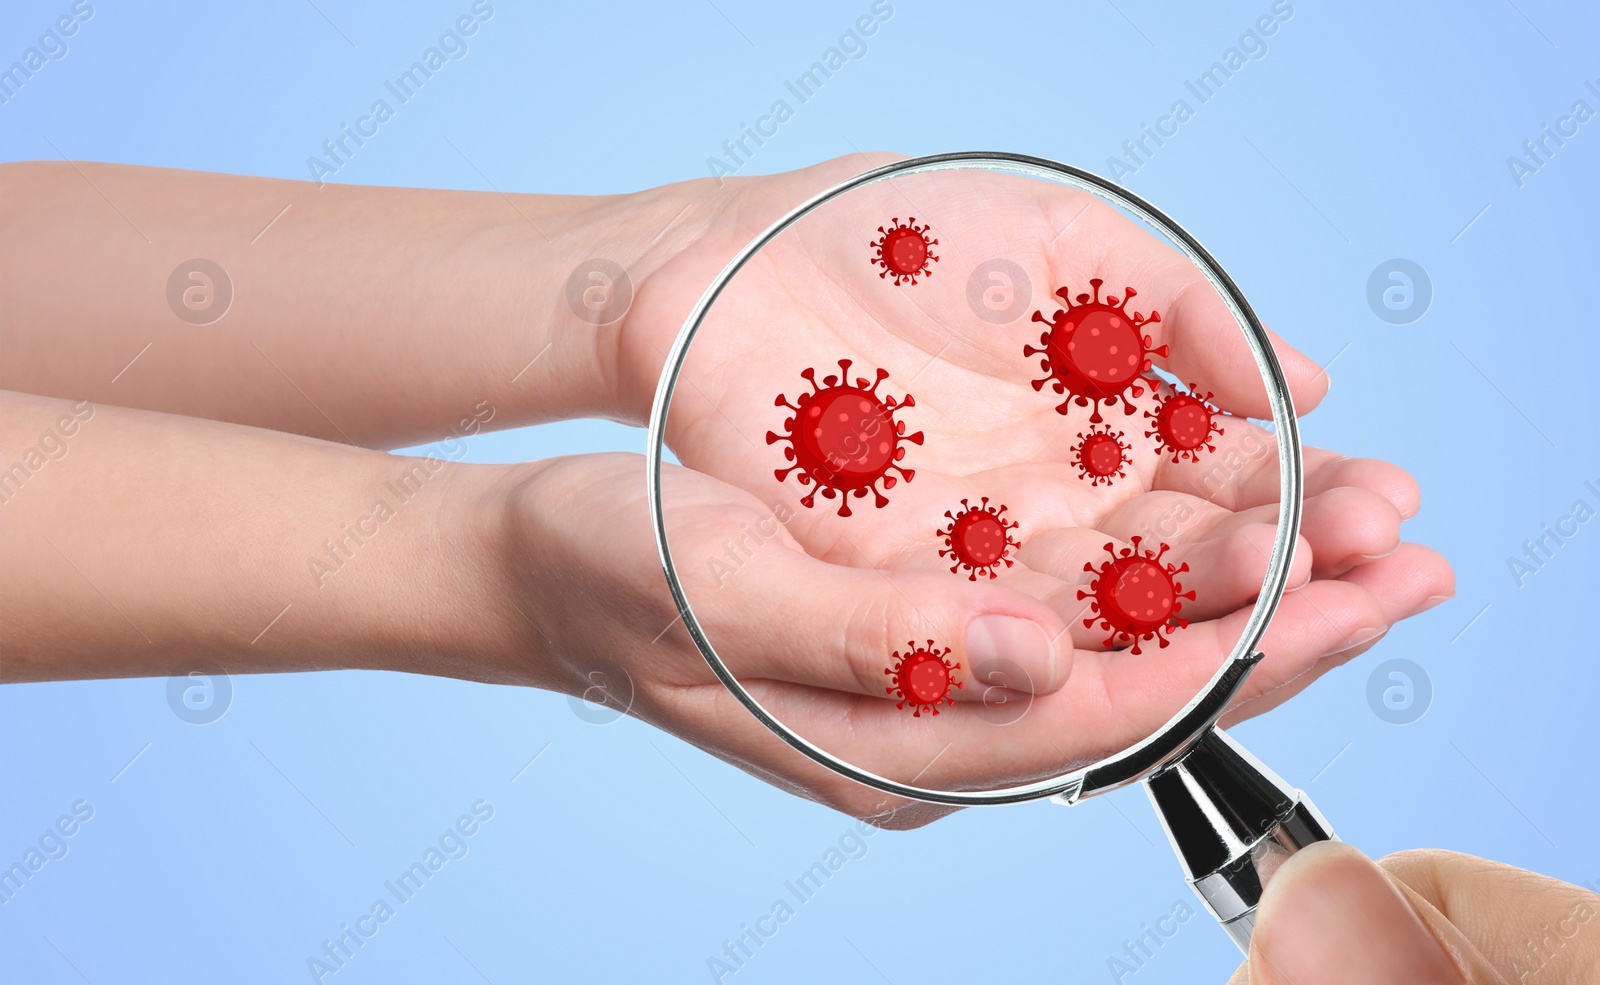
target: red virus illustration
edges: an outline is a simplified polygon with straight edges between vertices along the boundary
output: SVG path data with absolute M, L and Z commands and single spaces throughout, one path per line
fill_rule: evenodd
M 819 389 L 812 367 L 799 374 L 811 384 L 814 392 L 799 395 L 793 405 L 780 393 L 774 406 L 788 407 L 795 415 L 785 421 L 786 435 L 767 432 L 768 445 L 786 440 L 785 459 L 794 464 L 773 472 L 780 483 L 793 471 L 800 470 L 799 483 L 816 486 L 800 500 L 803 506 L 812 508 L 818 491 L 827 499 L 840 498 L 840 516 L 852 516 L 848 501 L 851 495 L 863 499 L 871 489 L 879 509 L 889 502 L 882 490 L 892 489 L 898 480 L 888 472 L 895 469 L 909 483 L 916 473 L 897 464 L 905 456 L 905 441 L 921 445 L 925 439 L 922 431 L 907 435 L 905 422 L 894 420 L 895 411 L 916 405 L 909 393 L 902 402 L 876 393 L 877 386 L 890 374 L 880 367 L 873 382 L 858 377 L 853 387 L 847 377 L 852 360 L 842 359 L 838 362 L 842 374 L 825 376 Z
M 1163 399 L 1158 399 L 1158 406 L 1152 411 L 1146 411 L 1144 417 L 1155 421 L 1154 430 L 1145 432 L 1145 436 L 1156 438 L 1157 454 L 1172 453 L 1172 463 L 1185 459 L 1197 462 L 1201 450 L 1215 452 L 1211 436 L 1225 433 L 1218 422 L 1220 411 L 1210 402 L 1214 394 L 1207 392 L 1202 396 L 1197 386 L 1191 384 L 1189 393 L 1176 392 Z
M 1080 471 L 1081 477 L 1090 481 L 1092 485 L 1110 485 L 1114 479 L 1125 477 L 1125 467 L 1129 464 L 1131 448 L 1122 442 L 1123 432 L 1113 431 L 1108 427 L 1091 427 L 1087 434 L 1080 432 L 1072 453 L 1072 461 Z
M 880 278 L 892 277 L 896 287 L 907 279 L 914 286 L 919 276 L 932 277 L 931 263 L 940 260 L 930 249 L 939 242 L 927 236 L 928 225 L 917 226 L 915 217 L 909 217 L 906 224 L 900 224 L 898 218 L 892 218 L 889 228 L 877 227 L 881 237 L 868 245 L 876 251 L 871 260 L 872 264 L 883 267 Z
M 1020 543 L 1010 538 L 1008 530 L 1017 528 L 1020 524 L 1004 520 L 1005 506 L 988 507 L 989 497 L 983 497 L 981 505 L 973 508 L 965 498 L 961 503 L 962 509 L 958 514 L 947 510 L 945 515 L 950 521 L 949 525 L 937 532 L 945 541 L 946 548 L 939 551 L 940 557 L 951 557 L 955 562 L 950 570 L 953 574 L 964 568 L 970 572 L 969 580 L 974 582 L 979 574 L 986 574 L 992 579 L 996 578 L 995 568 L 1003 562 L 1007 568 L 1014 564 L 1009 554 L 1011 548 L 1020 547 Z
M 1159 313 L 1151 311 L 1148 318 L 1125 308 L 1138 292 L 1127 286 L 1122 299 L 1112 296 L 1100 299 L 1101 278 L 1089 280 L 1095 295 L 1078 294 L 1074 300 L 1065 286 L 1055 293 L 1068 305 L 1047 320 L 1041 311 L 1034 311 L 1033 320 L 1050 324 L 1052 328 L 1041 335 L 1041 347 L 1024 346 L 1024 356 L 1042 355 L 1041 367 L 1048 375 L 1032 382 L 1036 391 L 1051 383 L 1054 392 L 1067 397 L 1056 409 L 1065 416 L 1069 405 L 1094 406 L 1091 423 L 1101 423 L 1100 403 L 1113 407 L 1120 399 L 1131 416 L 1135 409 L 1126 396 L 1138 397 L 1144 392 L 1141 384 L 1154 388 L 1157 382 L 1142 375 L 1152 370 L 1151 356 L 1167 356 L 1168 346 L 1152 347 L 1153 339 L 1140 330 L 1146 325 L 1160 322 Z
M 1085 627 L 1093 627 L 1097 621 L 1110 634 L 1103 645 L 1110 647 L 1131 641 L 1133 654 L 1141 653 L 1140 640 L 1156 639 L 1162 649 L 1170 644 L 1167 637 L 1177 628 L 1187 628 L 1188 621 L 1178 616 L 1183 599 L 1195 600 L 1194 591 L 1185 592 L 1174 576 L 1189 571 L 1187 563 L 1177 567 L 1161 559 L 1170 547 L 1163 542 L 1156 551 L 1140 550 L 1141 538 L 1134 535 L 1131 547 L 1118 552 L 1110 542 L 1103 546 L 1112 558 L 1098 567 L 1086 562 L 1083 571 L 1098 574 L 1088 592 L 1078 590 L 1078 600 L 1091 599 L 1091 612 L 1097 614 L 1084 620 Z
M 913 640 L 907 642 L 908 651 L 903 658 L 898 651 L 892 652 L 893 665 L 884 671 L 895 683 L 885 691 L 891 696 L 903 699 L 895 707 L 904 709 L 908 704 L 914 709 L 913 717 L 920 717 L 923 710 L 930 710 L 935 717 L 940 713 L 937 706 L 942 702 L 947 705 L 954 705 L 954 699 L 949 696 L 951 687 L 960 688 L 962 684 L 952 679 L 952 672 L 961 668 L 959 663 L 951 664 L 946 658 L 950 651 L 948 647 L 939 649 L 933 640 L 928 640 L 926 647 L 918 647 Z

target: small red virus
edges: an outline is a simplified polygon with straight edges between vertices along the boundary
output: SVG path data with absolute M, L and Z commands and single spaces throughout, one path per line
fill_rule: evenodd
M 952 664 L 946 658 L 950 651 L 948 647 L 937 649 L 934 640 L 928 640 L 926 647 L 918 647 L 913 640 L 907 642 L 908 651 L 903 658 L 898 651 L 892 652 L 893 665 L 883 672 L 893 679 L 894 685 L 886 689 L 886 694 L 903 699 L 895 706 L 902 709 L 909 704 L 914 710 L 913 717 L 920 717 L 922 711 L 929 710 L 936 716 L 940 713 L 937 706 L 942 702 L 947 705 L 954 705 L 954 699 L 949 696 L 951 687 L 960 688 L 963 684 L 952 679 L 952 672 L 961 668 L 959 663 Z
M 884 268 L 879 278 L 893 277 L 895 285 L 899 286 L 904 279 L 915 285 L 917 276 L 932 277 L 931 263 L 940 260 L 930 249 L 939 242 L 927 236 L 928 225 L 916 226 L 914 217 L 909 217 L 906 224 L 902 225 L 897 218 L 892 218 L 890 227 L 877 227 L 881 237 L 868 245 L 876 251 L 870 262 Z
M 1221 412 L 1210 402 L 1214 394 L 1207 392 L 1202 397 L 1196 385 L 1191 384 L 1189 393 L 1176 392 L 1163 399 L 1158 398 L 1158 406 L 1143 416 L 1155 422 L 1154 431 L 1145 431 L 1145 436 L 1156 438 L 1157 454 L 1172 453 L 1172 463 L 1184 459 L 1197 462 L 1201 450 L 1215 452 L 1211 436 L 1225 434 L 1218 421 Z
M 1092 485 L 1110 485 L 1114 480 L 1125 476 L 1125 467 L 1129 464 L 1131 448 L 1122 442 L 1123 432 L 1119 431 L 1114 432 L 1108 427 L 1092 427 L 1087 434 L 1080 432 L 1078 436 L 1079 440 L 1072 452 L 1072 461 L 1080 471 L 1081 477 L 1090 481 Z
M 1110 634 L 1104 643 L 1107 648 L 1131 641 L 1133 654 L 1141 654 L 1140 641 L 1155 638 L 1162 649 L 1170 644 L 1167 637 L 1177 628 L 1187 628 L 1188 621 L 1178 616 L 1183 599 L 1195 600 L 1194 591 L 1185 592 L 1174 576 L 1189 571 L 1187 563 L 1177 567 L 1161 560 L 1170 547 L 1162 542 L 1157 551 L 1140 551 L 1141 537 L 1133 536 L 1132 547 L 1117 552 L 1111 542 L 1103 546 L 1112 558 L 1098 567 L 1086 562 L 1083 571 L 1098 574 L 1088 592 L 1078 590 L 1077 599 L 1091 599 L 1091 612 L 1098 614 L 1084 620 L 1084 627 L 1093 627 L 1097 621 Z
M 858 377 L 854 386 L 849 384 L 848 373 L 852 360 L 840 359 L 841 376 L 824 376 L 822 388 L 817 386 L 814 369 L 808 368 L 799 374 L 813 386 L 813 393 L 801 394 L 792 406 L 781 393 L 774 404 L 794 411 L 794 416 L 785 421 L 786 435 L 767 432 L 767 444 L 788 441 L 784 459 L 795 464 L 773 472 L 781 483 L 791 471 L 800 470 L 799 483 L 817 486 L 801 499 L 802 506 L 813 507 L 818 490 L 827 499 L 840 498 L 840 516 L 852 516 L 848 501 L 851 494 L 862 499 L 870 488 L 880 509 L 889 502 L 881 490 L 892 489 L 898 480 L 888 472 L 895 469 L 909 483 L 916 473 L 897 464 L 905 455 L 904 441 L 922 445 L 924 433 L 906 434 L 906 424 L 893 416 L 897 409 L 916 406 L 910 394 L 901 401 L 877 395 L 876 388 L 890 374 L 878 368 L 874 382 Z
M 1048 319 L 1038 310 L 1032 319 L 1053 326 L 1041 336 L 1041 348 L 1025 345 L 1024 356 L 1043 355 L 1041 367 L 1048 375 L 1032 384 L 1037 392 L 1048 382 L 1056 393 L 1068 396 L 1056 409 L 1064 416 L 1070 403 L 1082 406 L 1094 405 L 1091 423 L 1101 423 L 1100 403 L 1112 406 L 1122 400 L 1128 415 L 1136 410 L 1126 395 L 1137 397 L 1144 393 L 1141 383 L 1154 388 L 1157 382 L 1142 375 L 1152 370 L 1151 356 L 1167 356 L 1168 346 L 1152 347 L 1153 339 L 1140 330 L 1146 325 L 1160 322 L 1159 314 L 1153 310 L 1148 317 L 1126 311 L 1126 305 L 1138 293 L 1128 286 L 1122 299 L 1098 296 L 1103 281 L 1098 278 L 1089 280 L 1095 295 L 1078 294 L 1074 300 L 1065 286 L 1055 293 L 1069 306 Z
M 950 569 L 953 574 L 964 568 L 971 572 L 968 579 L 974 582 L 979 574 L 986 574 L 993 580 L 996 576 L 995 569 L 1002 561 L 1007 568 L 1015 562 L 1008 556 L 1011 548 L 1020 547 L 1020 543 L 1010 538 L 1008 531 L 1019 526 L 1016 522 L 1007 523 L 1004 518 L 1005 506 L 988 507 L 988 497 L 983 497 L 980 507 L 972 507 L 965 498 L 961 503 L 962 509 L 959 513 L 945 512 L 950 524 L 937 532 L 945 541 L 946 548 L 939 551 L 941 557 L 950 557 L 956 562 Z

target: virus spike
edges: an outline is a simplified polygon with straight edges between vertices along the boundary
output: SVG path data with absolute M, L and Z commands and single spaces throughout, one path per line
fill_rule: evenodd
M 1110 634 L 1103 643 L 1108 648 L 1131 642 L 1133 654 L 1141 654 L 1140 641 L 1156 640 L 1160 649 L 1168 646 L 1170 633 L 1188 626 L 1188 621 L 1179 616 L 1183 600 L 1195 600 L 1195 591 L 1186 592 L 1176 576 L 1189 571 L 1187 563 L 1175 567 L 1162 559 L 1170 546 L 1160 542 L 1158 551 L 1140 550 L 1142 537 L 1133 536 L 1132 547 L 1117 552 L 1109 542 L 1102 547 L 1111 557 L 1099 567 L 1085 562 L 1084 571 L 1099 576 L 1091 582 L 1089 591 L 1078 590 L 1077 599 L 1091 599 L 1091 617 L 1084 620 L 1085 628 L 1091 628 L 1097 623 Z
M 879 275 L 880 279 L 892 277 L 896 287 L 907 279 L 914 287 L 919 276 L 928 277 L 932 275 L 931 263 L 940 260 L 930 249 L 940 241 L 927 237 L 928 225 L 917 226 L 915 217 L 908 217 L 907 223 L 903 225 L 895 217 L 888 228 L 878 226 L 879 238 L 868 246 L 877 252 L 871 258 L 871 264 L 885 268 Z
M 1092 485 L 1111 485 L 1114 479 L 1125 477 L 1125 468 L 1131 461 L 1131 448 L 1122 442 L 1123 432 L 1113 431 L 1108 427 L 1091 427 L 1087 434 L 1080 432 L 1077 436 L 1079 440 L 1072 450 L 1072 462 L 1079 470 L 1082 478 L 1090 481 Z
M 1220 411 L 1211 402 L 1214 395 L 1208 392 L 1201 396 L 1198 386 L 1190 384 L 1189 393 L 1174 392 L 1165 398 L 1158 397 L 1157 408 L 1145 412 L 1144 416 L 1155 422 L 1153 430 L 1144 432 L 1147 438 L 1154 438 L 1158 455 L 1170 452 L 1174 463 L 1184 459 L 1197 462 L 1201 451 L 1214 452 L 1213 435 L 1221 435 L 1225 433 L 1219 423 Z
M 821 388 L 816 387 L 814 369 L 808 368 L 799 374 L 813 384 L 814 392 L 800 395 L 793 406 L 781 394 L 774 405 L 788 407 L 795 413 L 784 421 L 785 434 L 767 433 L 767 443 L 788 442 L 784 452 L 788 467 L 773 470 L 780 483 L 797 470 L 801 486 L 816 486 L 800 501 L 803 507 L 812 508 L 819 490 L 825 499 L 839 498 L 839 516 L 851 516 L 849 497 L 864 498 L 870 489 L 880 509 L 889 502 L 883 491 L 893 488 L 900 479 L 911 482 L 916 472 L 898 464 L 905 456 L 904 443 L 923 444 L 923 432 L 907 434 L 905 422 L 893 419 L 897 410 L 915 405 L 909 394 L 901 401 L 877 395 L 876 388 L 890 374 L 880 367 L 870 387 L 866 378 L 857 378 L 857 386 L 848 385 L 851 360 L 840 359 L 841 376 L 826 375 Z M 888 474 L 891 469 L 899 473 L 899 478 Z
M 939 704 L 954 705 L 954 699 L 950 697 L 951 687 L 961 688 L 963 683 L 953 680 L 952 672 L 961 668 L 959 663 L 951 663 L 946 659 L 951 650 L 947 647 L 940 649 L 931 638 L 924 647 L 920 647 L 913 641 L 908 641 L 906 654 L 902 657 L 899 651 L 892 652 L 891 658 L 895 662 L 883 672 L 892 678 L 893 686 L 886 688 L 887 695 L 901 698 L 896 707 L 902 709 L 910 704 L 913 709 L 913 717 L 919 717 L 925 709 L 937 717 Z
M 962 567 L 971 572 L 968 581 L 976 581 L 978 574 L 987 574 L 990 579 L 997 578 L 995 568 L 1003 562 L 1007 568 L 1013 565 L 1009 549 L 1020 547 L 1020 543 L 1010 538 L 1008 531 L 1019 526 L 1016 522 L 1007 523 L 1004 517 L 1006 506 L 988 507 L 989 499 L 985 495 L 980 506 L 972 506 L 963 498 L 960 513 L 945 511 L 950 523 L 935 533 L 944 538 L 945 548 L 938 551 L 941 557 L 951 557 L 955 562 L 949 570 L 957 574 Z
M 1032 382 L 1037 392 L 1048 382 L 1055 393 L 1067 396 L 1055 410 L 1066 416 L 1069 405 L 1092 406 L 1091 423 L 1102 424 L 1101 403 L 1109 407 L 1122 402 L 1128 415 L 1136 410 L 1128 398 L 1142 396 L 1145 385 L 1155 389 L 1157 381 L 1144 375 L 1152 371 L 1151 356 L 1168 356 L 1168 345 L 1154 346 L 1152 337 L 1140 331 L 1145 325 L 1159 322 L 1159 313 L 1151 312 L 1148 318 L 1125 307 L 1138 292 L 1125 287 L 1123 298 L 1100 296 L 1101 278 L 1090 279 L 1093 294 L 1079 293 L 1074 301 L 1065 286 L 1055 292 L 1068 306 L 1048 318 L 1036 310 L 1031 320 L 1048 323 L 1052 328 L 1040 336 L 1040 347 L 1025 345 L 1023 356 L 1042 355 L 1040 367 L 1047 375 Z

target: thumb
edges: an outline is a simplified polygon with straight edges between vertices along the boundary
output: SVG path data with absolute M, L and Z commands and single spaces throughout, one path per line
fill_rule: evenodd
M 1506 981 L 1467 937 L 1426 901 L 1404 887 L 1358 850 L 1339 842 L 1316 843 L 1290 857 L 1275 874 L 1262 900 L 1250 949 L 1247 977 L 1243 966 L 1232 982 L 1256 985 L 1498 985 Z
M 928 649 L 936 655 L 948 648 L 952 700 L 984 702 L 993 687 L 1031 695 L 1058 691 L 1071 673 L 1072 640 L 1059 615 L 1048 604 L 998 584 L 973 584 L 929 571 L 862 568 L 831 564 L 794 551 L 768 553 L 740 587 L 737 613 L 747 624 L 754 606 L 771 605 L 776 624 L 785 627 L 784 638 L 752 649 L 734 672 L 885 699 L 886 670 L 895 652 L 909 659 L 914 651 Z

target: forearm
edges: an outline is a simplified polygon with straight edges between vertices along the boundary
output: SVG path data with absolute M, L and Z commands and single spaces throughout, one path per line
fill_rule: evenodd
M 36 162 L 0 165 L 0 388 L 242 423 L 374 447 L 398 447 L 477 428 L 491 409 L 495 428 L 589 415 L 636 421 L 641 409 L 617 357 L 624 329 L 615 309 L 595 317 L 569 303 L 568 279 L 589 259 L 607 259 L 628 270 L 634 290 L 703 231 L 714 206 L 707 181 L 612 197 L 547 196 L 349 186 L 91 163 Z M 225 274 L 226 285 L 191 278 L 179 267 L 195 257 L 214 261 Z M 581 279 L 592 303 L 604 300 L 602 282 Z M 233 289 L 224 314 L 221 293 Z
M 0 681 L 167 675 L 190 659 L 214 660 L 230 673 L 365 668 L 479 677 L 519 653 L 527 679 L 541 680 L 539 634 L 511 618 L 517 603 L 505 597 L 492 510 L 474 510 L 480 491 L 499 481 L 499 469 L 385 455 L 308 438 L 212 422 L 0 391 Z

